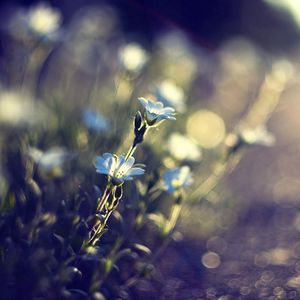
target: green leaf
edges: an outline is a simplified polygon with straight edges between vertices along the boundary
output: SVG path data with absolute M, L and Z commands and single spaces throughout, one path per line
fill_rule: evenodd
M 147 219 L 153 222 L 157 227 L 161 229 L 162 228 L 165 226 L 166 220 L 165 216 L 163 214 L 159 213 L 152 213 L 147 215 Z
M 142 253 L 150 256 L 152 253 L 152 251 L 146 246 L 141 244 L 135 243 L 132 245 L 133 249 L 140 251 L 138 252 L 142 252 Z

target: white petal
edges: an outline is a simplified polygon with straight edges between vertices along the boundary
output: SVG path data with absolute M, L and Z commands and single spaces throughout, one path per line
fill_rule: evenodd
M 163 103 L 161 102 L 152 102 L 153 106 L 152 104 L 153 109 L 158 110 L 158 111 L 163 110 Z
M 96 159 L 96 164 L 99 165 L 103 164 L 105 160 L 100 156 L 97 156 Z
M 117 170 L 118 176 L 122 177 L 126 175 L 128 171 L 132 166 L 133 165 L 135 160 L 132 156 L 127 159 L 127 161 L 125 161 L 125 159 L 122 155 L 122 158 L 124 158 L 124 161 L 122 165 L 121 164 Z
M 122 179 L 125 181 L 133 180 L 133 177 L 129 176 L 124 176 Z
M 105 153 L 102 155 L 103 159 L 106 159 L 112 157 L 114 156 L 110 153 Z
M 96 172 L 103 174 L 108 174 L 108 170 L 107 168 L 103 166 L 103 160 L 100 159 L 100 157 L 97 157 L 97 160 L 95 165 L 96 169 Z
M 108 170 L 109 174 L 110 175 L 112 176 L 115 170 L 116 160 L 114 157 L 109 157 L 111 158 L 106 159 L 103 164 L 104 167 Z
M 151 110 L 155 109 L 155 103 L 151 100 L 147 100 L 146 98 L 147 104 L 147 109 L 149 110 Z
M 145 170 L 141 168 L 135 167 L 131 168 L 127 173 L 128 176 L 134 176 L 141 175 L 145 173 Z
M 132 156 L 131 156 L 127 159 L 126 163 L 127 167 L 131 168 L 133 165 L 135 161 L 135 158 Z
M 175 113 L 175 109 L 171 107 L 165 107 L 164 109 L 163 107 L 162 113 L 169 114 L 170 114 L 173 113 L 171 114 Z
M 107 169 L 101 166 L 101 167 L 96 166 L 96 172 L 101 174 L 105 174 L 108 175 L 109 173 Z
M 146 98 L 141 97 L 139 98 L 138 99 L 143 107 L 146 108 L 147 108 L 148 104 L 148 100 L 144 99 Z
M 118 170 L 122 167 L 121 166 L 125 163 L 125 157 L 123 155 L 119 155 L 121 156 L 117 157 L 115 169 Z
M 172 116 L 170 116 L 166 114 L 161 114 L 157 117 L 157 121 L 166 120 L 176 120 L 176 118 Z
M 97 156 L 96 159 L 96 163 L 99 164 L 103 164 L 105 160 L 104 160 L 102 156 Z

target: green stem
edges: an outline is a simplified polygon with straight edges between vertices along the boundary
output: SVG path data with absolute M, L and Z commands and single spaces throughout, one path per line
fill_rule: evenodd
M 183 201 L 178 199 L 182 195 L 181 191 L 176 201 L 173 205 L 171 209 L 170 216 L 164 229 L 164 233 L 167 235 L 163 242 L 153 256 L 149 263 L 153 264 L 161 254 L 166 248 L 170 242 L 172 238 L 173 229 L 174 229 L 177 222 L 179 218 L 183 205 L 182 206 Z M 145 270 L 147 266 L 145 266 L 137 275 L 130 279 L 126 282 L 126 287 L 131 287 L 135 285 L 142 275 Z
M 97 211 L 100 212 L 102 212 L 105 207 L 107 201 L 110 195 L 113 191 L 113 189 L 110 184 L 109 182 L 108 185 L 107 185 L 103 195 L 97 207 Z
M 94 236 L 91 241 L 91 245 L 94 246 L 101 236 L 106 225 L 107 221 L 110 216 L 112 212 L 111 210 L 110 212 L 108 212 L 104 220 L 100 225 L 94 235 Z
M 135 151 L 137 147 L 138 146 L 133 144 L 127 153 L 125 157 L 126 162 L 130 156 L 132 156 Z
M 119 202 L 119 198 L 118 200 L 114 195 L 114 197 L 111 204 L 108 207 L 108 211 L 101 222 L 96 229 L 93 235 L 89 240 L 87 243 L 87 245 L 92 244 L 90 245 L 95 246 L 96 243 L 102 235 L 105 227 L 110 216 L 117 207 Z M 110 192 L 114 193 L 115 189 Z
M 95 231 L 92 237 L 87 241 L 86 246 L 92 245 L 90 246 L 95 246 L 96 243 L 102 235 L 103 234 L 103 230 L 105 227 L 108 220 L 110 216 L 113 211 L 114 210 L 110 210 L 105 216 L 103 221 L 99 224 L 97 229 Z
M 171 209 L 170 217 L 166 224 L 166 225 L 164 229 L 164 233 L 166 234 L 170 234 L 173 230 L 177 222 L 180 215 L 180 213 L 182 208 L 182 204 L 180 203 L 174 203 Z
M 126 160 L 131 156 L 132 156 L 137 148 L 137 145 L 141 142 L 135 142 L 135 138 L 134 141 L 132 144 L 132 145 L 128 151 L 125 157 L 125 161 Z M 146 129 L 144 133 L 143 137 L 145 137 L 149 129 L 149 127 L 146 127 Z

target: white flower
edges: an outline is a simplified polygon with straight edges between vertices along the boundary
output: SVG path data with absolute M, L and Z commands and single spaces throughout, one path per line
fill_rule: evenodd
M 173 133 L 170 137 L 167 143 L 167 148 L 170 154 L 175 158 L 179 160 L 196 161 L 200 161 L 202 157 L 202 153 L 198 145 L 193 142 L 192 140 L 185 136 L 180 134 L 181 133 Z
M 96 132 L 107 130 L 109 126 L 108 121 L 99 113 L 90 109 L 85 109 L 82 113 L 83 120 L 86 127 L 91 130 L 94 131 L 98 131 Z
M 59 11 L 55 9 L 44 3 L 41 3 L 36 6 L 32 8 L 28 11 L 28 18 L 27 22 L 30 29 L 34 32 L 39 35 L 45 35 L 50 34 L 58 30 L 60 26 L 61 22 L 61 15 Z
M 247 144 L 252 145 L 257 145 L 270 146 L 274 145 L 275 141 L 275 137 L 269 132 L 267 130 L 265 126 L 261 125 L 262 126 L 259 126 L 254 129 L 243 127 L 239 128 L 239 135 L 242 141 Z
M 95 168 L 96 166 L 96 172 L 107 175 L 109 176 L 113 184 L 118 185 L 122 184 L 125 181 L 132 180 L 133 178 L 132 176 L 142 175 L 145 171 L 141 168 L 133 166 L 135 161 L 134 157 L 130 156 L 126 161 L 124 155 L 117 156 L 110 153 L 105 153 L 101 156 L 97 156 L 96 161 Z
M 171 193 L 175 192 L 181 188 L 185 188 L 191 185 L 193 181 L 191 172 L 189 167 L 187 166 L 182 166 L 184 167 L 176 168 L 172 169 L 166 172 L 165 173 L 163 179 L 163 189 Z
M 149 58 L 147 53 L 146 52 L 141 46 L 136 43 L 130 43 L 121 48 L 121 49 L 119 53 L 119 58 L 122 65 L 127 71 L 134 72 L 139 72 L 147 62 Z
M 185 96 L 183 90 L 179 86 L 175 85 L 173 81 L 169 80 L 165 80 L 159 84 L 156 88 L 155 93 L 155 95 L 159 102 L 160 101 L 164 103 L 162 104 L 168 105 L 176 109 L 176 110 L 180 112 L 184 112 L 185 108 Z
M 163 103 L 159 102 L 155 102 L 151 100 L 148 100 L 144 98 L 140 97 L 138 99 L 143 107 L 144 109 L 144 117 L 148 125 L 151 126 L 163 120 L 176 120 L 175 116 L 174 118 L 175 111 L 173 108 L 169 107 L 164 107 Z
M 66 162 L 74 157 L 74 154 L 68 153 L 64 148 L 55 147 L 44 152 L 36 148 L 29 148 L 29 155 L 37 165 L 39 171 L 41 176 L 47 179 L 55 177 L 59 177 L 63 175 L 64 171 L 63 170 L 63 166 Z
M 12 127 L 23 128 L 27 126 L 32 126 L 46 124 L 47 122 L 49 127 L 49 123 L 51 115 L 44 105 L 40 102 L 36 101 L 23 93 L 12 91 L 0 91 L 0 127 L 3 125 Z

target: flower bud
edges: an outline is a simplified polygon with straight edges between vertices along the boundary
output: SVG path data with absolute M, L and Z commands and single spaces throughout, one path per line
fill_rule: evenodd
M 143 142 L 144 137 L 147 127 L 145 124 L 138 130 L 135 130 L 135 135 L 134 144 L 136 145 Z
M 142 125 L 143 119 L 141 114 L 140 111 L 137 111 L 136 116 L 135 114 L 134 124 L 134 128 L 135 132 L 139 130 Z

